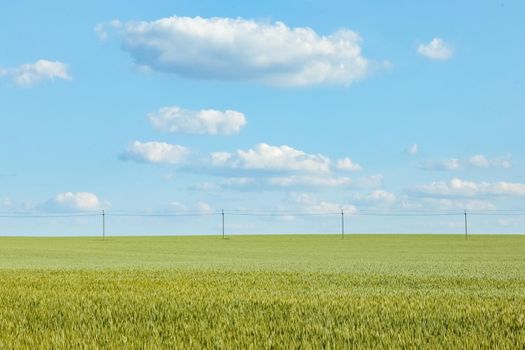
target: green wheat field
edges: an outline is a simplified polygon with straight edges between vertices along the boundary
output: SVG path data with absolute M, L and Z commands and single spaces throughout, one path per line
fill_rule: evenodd
M 347 235 L 344 240 L 335 235 L 267 235 L 263 236 L 234 236 L 224 239 L 209 236 L 189 237 L 154 237 L 68 238 L 0 237 L 0 348 L 61 349 L 81 348 L 180 349 L 247 349 L 446 348 L 524 349 L 525 345 L 525 235 L 482 235 L 469 237 L 446 235 Z

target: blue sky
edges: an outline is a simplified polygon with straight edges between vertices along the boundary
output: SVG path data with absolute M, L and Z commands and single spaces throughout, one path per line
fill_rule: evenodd
M 525 165 L 523 133 L 525 126 L 525 56 L 523 16 L 525 5 L 522 1 L 442 1 L 431 4 L 417 1 L 267 1 L 263 2 L 207 1 L 93 1 L 83 4 L 67 1 L 2 1 L 0 41 L 0 211 L 4 213 L 117 212 L 138 212 L 248 210 L 337 212 L 344 207 L 354 232 L 462 232 L 462 217 L 365 217 L 358 214 L 365 211 L 410 213 L 424 211 L 442 212 L 468 210 L 486 213 L 506 209 L 522 209 L 525 197 Z M 291 216 L 272 218 L 235 217 L 229 227 L 231 232 L 330 232 L 339 230 L 334 217 L 302 218 Z M 217 231 L 217 217 L 181 220 L 175 230 L 171 219 L 113 218 L 115 233 L 211 233 Z M 87 219 L 35 222 L 5 219 L 8 234 L 90 234 L 99 221 Z M 472 222 L 477 232 L 523 232 L 523 216 L 478 215 Z

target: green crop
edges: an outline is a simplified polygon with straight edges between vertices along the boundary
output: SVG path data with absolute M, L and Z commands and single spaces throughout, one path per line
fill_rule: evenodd
M 102 241 L 96 238 L 0 238 L 0 348 L 223 348 L 296 348 L 307 349 L 330 348 L 523 348 L 525 343 L 525 236 L 473 236 L 467 241 L 458 236 L 373 236 L 351 236 L 343 240 L 335 236 L 234 236 L 227 240 L 214 237 L 122 237 Z

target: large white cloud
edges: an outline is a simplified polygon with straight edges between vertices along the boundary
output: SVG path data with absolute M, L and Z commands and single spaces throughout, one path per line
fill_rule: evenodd
M 134 141 L 129 145 L 127 149 L 120 157 L 123 160 L 132 160 L 137 162 L 150 163 L 158 163 L 179 164 L 185 161 L 190 152 L 188 148 L 178 145 L 161 142 L 144 142 Z
M 234 153 L 222 152 L 216 152 L 211 154 L 211 165 L 218 167 L 222 167 L 236 169 L 256 170 L 277 171 L 296 171 L 312 173 L 329 173 L 331 160 L 327 157 L 319 154 L 309 154 L 286 145 L 276 146 L 261 143 L 248 150 L 238 150 Z
M 446 60 L 450 59 L 453 55 L 453 50 L 443 39 L 439 38 L 434 38 L 429 43 L 425 44 L 420 44 L 417 49 L 418 53 L 428 58 L 435 60 Z
M 362 55 L 361 38 L 357 33 L 347 29 L 342 29 L 329 35 L 324 36 L 307 27 L 291 28 L 281 22 L 271 23 L 259 22 L 238 18 L 223 18 L 179 17 L 175 16 L 151 21 L 121 23 L 115 20 L 111 26 L 116 27 L 122 40 L 122 48 L 131 54 L 138 65 L 145 66 L 158 71 L 173 73 L 186 77 L 201 79 L 258 81 L 279 86 L 298 86 L 320 84 L 349 84 L 366 76 L 370 69 L 370 62 Z
M 482 197 L 486 196 L 501 197 L 525 197 L 525 184 L 519 183 L 503 182 L 481 182 L 465 181 L 458 178 L 453 178 L 450 182 L 438 181 L 425 185 L 418 186 L 413 189 L 413 193 L 426 196 L 447 197 Z
M 57 61 L 52 61 L 41 59 L 33 63 L 24 64 L 16 68 L 0 70 L 0 76 L 4 75 L 10 77 L 16 85 L 23 87 L 29 87 L 46 80 L 55 80 L 53 79 L 70 80 L 72 79 L 69 73 L 69 69 L 67 64 Z
M 104 208 L 108 206 L 108 202 L 102 202 L 95 194 L 88 192 L 64 192 L 56 195 L 43 206 L 47 209 L 57 210 L 78 211 L 90 211 L 99 210 Z
M 165 107 L 160 109 L 156 112 L 149 114 L 149 119 L 154 127 L 158 130 L 166 132 L 177 133 L 199 134 L 220 135 L 230 135 L 238 133 L 246 123 L 246 118 L 243 113 L 232 110 L 221 111 L 212 109 L 202 110 L 188 110 L 175 106 L 170 107 Z

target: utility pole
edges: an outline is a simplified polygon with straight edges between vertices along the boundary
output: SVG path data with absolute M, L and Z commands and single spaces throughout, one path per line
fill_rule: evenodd
M 105 212 L 106 211 L 102 210 L 102 232 L 103 240 L 105 240 Z
M 225 236 L 225 218 L 224 209 L 221 210 L 222 222 L 222 237 L 224 240 Z
M 345 228 L 344 217 L 344 209 L 341 209 L 341 229 L 342 239 L 344 239 Z
M 465 233 L 465 240 L 469 239 L 468 238 L 468 225 L 467 216 L 467 212 L 468 211 L 464 210 L 464 217 Z

